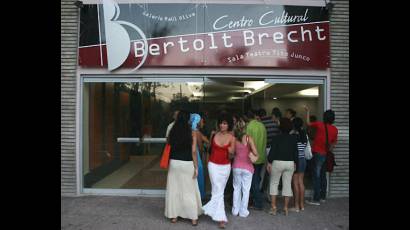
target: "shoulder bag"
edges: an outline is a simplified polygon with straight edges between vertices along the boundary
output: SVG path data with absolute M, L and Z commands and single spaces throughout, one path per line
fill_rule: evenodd
M 307 137 L 307 141 L 306 146 L 304 152 L 306 161 L 307 160 L 311 160 L 313 156 L 312 154 L 311 147 L 308 135 Z
M 169 143 L 168 142 L 165 146 L 160 162 L 160 167 L 164 169 L 167 169 L 169 165 L 170 149 L 171 151 L 170 147 L 171 147 Z

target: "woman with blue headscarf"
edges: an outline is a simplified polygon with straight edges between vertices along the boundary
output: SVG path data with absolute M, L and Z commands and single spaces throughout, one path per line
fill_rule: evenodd
M 200 151 L 200 145 L 195 149 L 197 149 L 198 163 L 198 175 L 197 179 L 200 192 L 202 201 L 205 197 L 205 180 L 203 166 Z M 201 118 L 199 114 L 191 114 L 190 119 L 191 127 L 193 131 L 195 131 L 199 132 L 198 129 L 198 125 L 201 120 Z

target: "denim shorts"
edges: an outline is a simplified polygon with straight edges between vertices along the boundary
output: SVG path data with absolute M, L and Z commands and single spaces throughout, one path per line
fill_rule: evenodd
M 306 159 L 304 158 L 299 158 L 298 161 L 297 170 L 296 168 L 296 173 L 304 173 L 306 169 Z

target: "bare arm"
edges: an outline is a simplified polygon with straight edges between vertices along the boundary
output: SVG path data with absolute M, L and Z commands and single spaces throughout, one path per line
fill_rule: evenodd
M 256 147 L 252 138 L 252 137 L 249 136 L 249 143 L 253 154 L 259 157 L 259 153 L 257 151 Z
M 201 135 L 202 137 L 202 142 L 207 144 L 208 146 L 210 143 L 210 142 L 206 136 L 205 135 Z
M 306 120 L 308 127 L 310 124 L 310 109 L 306 106 L 304 107 L 306 111 Z
M 229 153 L 232 154 L 235 152 L 235 138 L 232 134 L 229 141 L 229 144 L 230 142 L 228 149 Z
M 201 154 L 203 151 L 203 136 L 201 132 L 199 131 L 197 131 L 197 143 Z
M 197 141 L 197 133 L 196 131 L 192 131 L 192 157 L 194 165 L 194 172 L 193 179 L 197 177 L 198 173 L 198 165 L 197 152 L 196 154 L 197 148 L 196 149 Z
M 200 156 L 203 161 L 205 158 L 205 154 L 206 156 L 205 152 L 204 143 L 203 139 L 204 141 L 204 135 L 199 131 L 196 133 L 198 134 L 197 136 L 197 140 L 198 146 L 197 144 L 198 148 L 199 146 Z

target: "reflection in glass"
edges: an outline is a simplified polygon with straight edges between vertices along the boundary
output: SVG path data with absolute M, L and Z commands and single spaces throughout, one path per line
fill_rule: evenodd
M 203 93 L 202 83 L 194 82 L 177 83 L 149 82 L 139 82 L 135 83 L 85 83 L 83 95 L 84 99 L 83 108 L 83 171 L 85 188 L 113 188 L 164 189 L 166 182 L 166 170 L 159 168 L 159 160 L 166 141 L 160 139 L 162 143 L 150 143 L 152 138 L 164 138 L 167 126 L 171 122 L 173 111 L 182 107 L 191 110 L 198 110 Z M 125 143 L 117 142 L 120 137 L 134 137 L 142 138 L 144 142 Z

